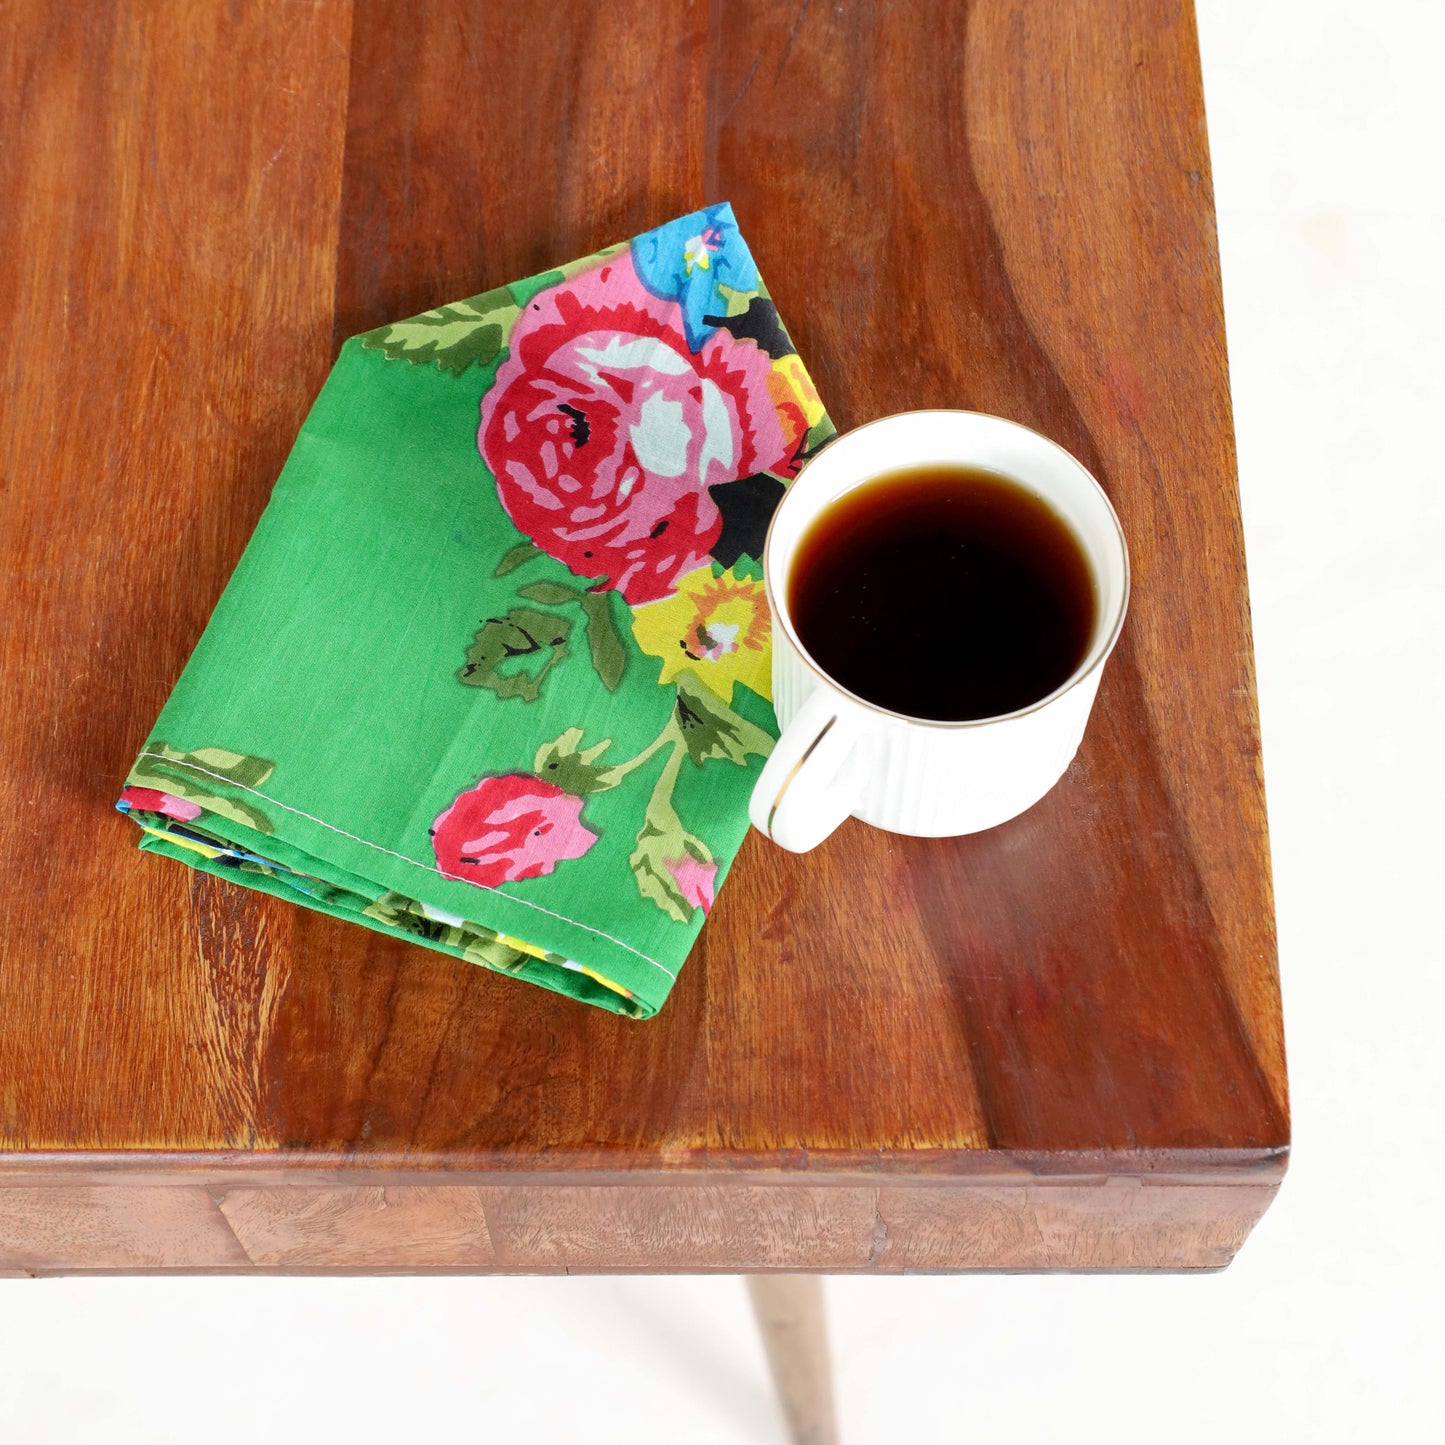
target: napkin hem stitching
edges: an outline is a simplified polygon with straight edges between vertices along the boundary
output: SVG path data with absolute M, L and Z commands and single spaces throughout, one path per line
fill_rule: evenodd
M 256 789 L 236 782 L 218 773 L 194 763 L 166 757 L 159 753 L 143 750 L 139 756 L 161 759 L 171 766 L 183 766 L 216 779 L 229 787 L 250 793 L 270 803 L 370 848 L 397 858 L 427 872 L 446 878 L 439 870 L 399 852 L 374 843 Z M 489 885 L 454 879 L 449 881 L 465 881 L 473 886 L 542 913 L 601 938 L 650 963 L 676 982 L 677 975 L 653 958 L 610 934 L 531 901 L 507 894 Z

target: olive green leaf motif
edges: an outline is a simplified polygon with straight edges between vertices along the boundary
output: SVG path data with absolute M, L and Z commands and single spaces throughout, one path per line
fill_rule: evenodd
M 521 587 L 518 595 L 549 605 L 562 605 L 569 602 L 579 603 L 586 619 L 586 632 L 592 666 L 608 691 L 614 691 L 620 681 L 626 662 L 626 653 L 612 611 L 611 593 L 592 593 L 579 588 L 548 581 L 543 581 Z
M 538 777 L 578 796 L 609 789 L 620 780 L 617 768 L 599 764 L 597 760 L 611 745 L 611 739 L 606 739 L 584 750 L 580 746 L 583 735 L 581 727 L 572 727 L 554 740 L 543 744 L 539 749 L 534 760 L 534 771 Z
M 266 782 L 274 768 L 273 762 L 220 748 L 206 747 L 185 752 L 159 741 L 149 742 L 127 777 L 126 784 L 156 789 L 202 807 L 207 812 L 269 835 L 275 830 L 267 815 L 250 803 L 226 796 L 220 790 L 229 784 L 241 789 L 256 789 Z
M 500 698 L 517 696 L 530 703 L 539 697 L 544 676 L 569 653 L 563 645 L 573 625 L 564 615 L 516 607 L 504 618 L 486 619 L 467 655 L 467 664 L 459 673 L 460 680 L 468 685 L 491 688 Z M 583 614 L 589 661 L 607 691 L 616 691 L 625 670 L 628 656 L 613 608 L 624 603 L 611 592 L 596 593 L 577 586 L 550 580 L 540 580 L 518 587 L 515 597 L 550 608 L 578 606 Z M 558 640 L 544 668 L 535 674 L 524 668 L 528 681 L 523 685 L 510 680 L 520 674 L 515 669 L 503 674 L 498 670 L 501 663 L 515 656 L 534 654 L 539 638 L 550 631 Z M 495 567 L 495 576 L 504 576 L 547 555 L 529 541 L 510 548 Z M 533 620 L 524 637 L 506 627 L 524 616 Z
M 653 790 L 629 861 L 640 895 L 654 903 L 678 922 L 690 922 L 698 903 L 683 892 L 677 866 L 686 860 L 715 873 L 713 856 L 703 841 L 684 828 L 672 800 L 685 749 L 674 748 Z
M 521 697 L 527 703 L 537 700 L 547 675 L 568 655 L 567 640 L 572 627 L 567 618 L 529 608 L 514 608 L 506 616 L 485 619 L 466 653 L 466 662 L 457 674 L 464 685 L 490 690 L 499 698 Z
M 761 289 L 747 290 L 739 290 L 720 282 L 714 288 L 725 304 L 724 317 L 732 317 L 745 314 L 755 297 L 762 294 Z
M 837 428 L 826 414 L 809 429 L 804 441 L 803 457 L 810 459 L 818 453 L 837 436 Z
M 578 598 L 587 621 L 586 632 L 591 662 L 599 678 L 608 691 L 615 691 L 625 670 L 627 655 L 613 613 L 613 598 L 621 595 L 610 591 L 601 593 L 585 592 Z
M 739 765 L 746 765 L 749 756 L 768 757 L 774 741 L 765 731 L 740 716 L 690 670 L 684 670 L 676 679 L 678 696 L 674 715 L 676 725 L 691 761 L 698 766 L 713 758 L 725 758 Z
M 392 928 L 460 952 L 464 959 L 501 972 L 516 973 L 528 964 L 543 961 L 561 965 L 564 961 L 560 955 L 527 952 L 508 943 L 503 935 L 466 920 L 439 918 L 430 915 L 422 904 L 402 894 L 388 890 L 361 910 L 364 916 Z
M 363 348 L 381 350 L 388 358 L 422 364 L 433 364 L 457 377 L 473 364 L 485 367 L 497 357 L 512 322 L 521 309 L 508 288 L 503 287 L 364 333 L 361 338 Z
M 494 575 L 503 576 L 520 566 L 546 554 L 531 541 L 524 541 L 508 551 L 497 565 Z

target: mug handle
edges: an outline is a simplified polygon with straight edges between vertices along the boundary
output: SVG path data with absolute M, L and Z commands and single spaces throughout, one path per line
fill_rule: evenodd
M 864 778 L 857 747 L 868 727 L 867 718 L 829 689 L 821 686 L 812 693 L 784 731 L 761 772 L 750 799 L 749 812 L 753 825 L 769 839 L 792 852 L 805 852 L 819 845 L 852 813 L 862 793 Z

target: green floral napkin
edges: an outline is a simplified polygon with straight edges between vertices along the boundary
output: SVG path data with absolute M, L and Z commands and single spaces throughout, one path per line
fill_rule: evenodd
M 664 1002 L 747 828 L 747 796 L 776 733 L 770 698 L 769 621 L 758 561 L 767 522 L 790 478 L 833 431 L 726 204 L 695 213 L 582 261 L 350 339 L 302 429 L 252 541 L 130 775 L 118 805 L 142 827 L 141 847 L 241 883 L 461 957 L 623 1014 L 650 1017 Z

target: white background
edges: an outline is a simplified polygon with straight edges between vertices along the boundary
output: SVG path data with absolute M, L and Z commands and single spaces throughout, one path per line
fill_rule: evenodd
M 1442 744 L 1445 740 L 1445 471 L 1444 134 L 1440 105 L 1445 3 L 1429 0 L 1199 0 L 1254 612 L 1295 1126 L 1294 1162 L 1279 1199 L 1228 1272 L 1209 1277 L 968 1277 L 828 1282 L 845 1445 L 946 1440 L 1244 1442 L 1420 1441 L 1439 1437 L 1440 1401 L 1427 1398 L 1427 1376 L 1442 1367 L 1442 1015 Z M 731 1279 L 185 1279 L 0 1281 L 0 1441 L 211 1442 L 452 1439 L 737 1445 L 784 1440 L 740 1283 Z

